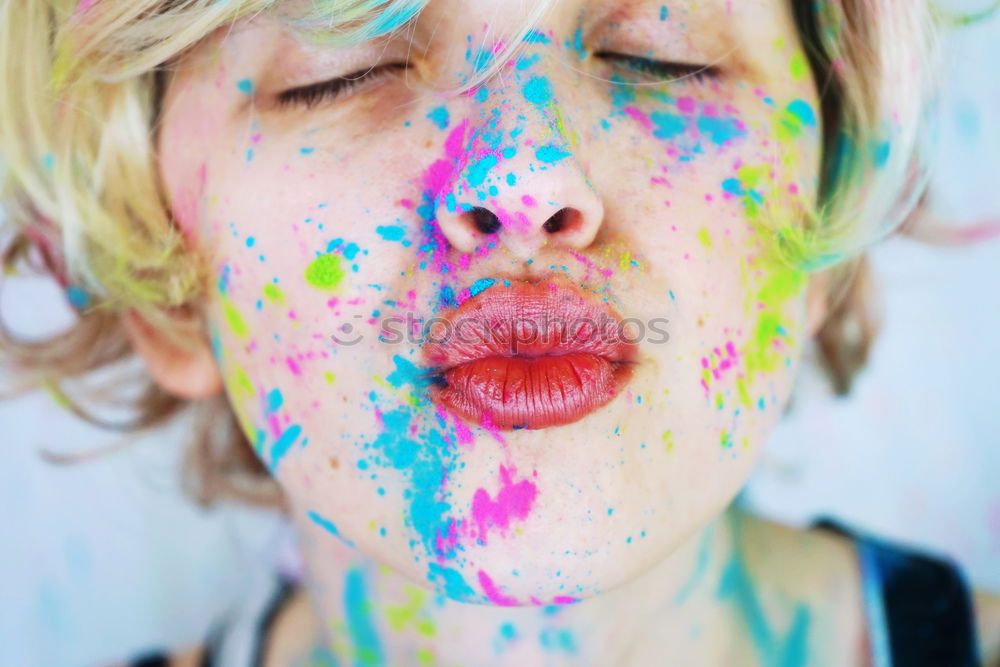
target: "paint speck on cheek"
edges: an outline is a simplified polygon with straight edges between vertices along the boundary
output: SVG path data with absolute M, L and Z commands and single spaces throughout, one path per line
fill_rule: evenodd
M 308 284 L 318 289 L 327 290 L 336 290 L 343 280 L 345 273 L 341 266 L 341 260 L 339 255 L 330 253 L 317 258 L 306 268 L 305 277 Z

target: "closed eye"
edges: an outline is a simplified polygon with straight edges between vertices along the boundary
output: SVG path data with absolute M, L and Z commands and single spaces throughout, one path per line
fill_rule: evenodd
M 410 66 L 404 62 L 394 62 L 367 68 L 341 77 L 284 91 L 278 94 L 277 103 L 281 107 L 302 105 L 308 110 L 322 103 L 329 103 L 343 96 L 361 86 L 367 86 L 389 75 L 406 69 Z
M 607 51 L 595 53 L 595 56 L 611 62 L 618 67 L 643 74 L 661 80 L 692 80 L 700 83 L 707 79 L 719 78 L 720 70 L 718 66 L 694 63 L 685 63 L 657 60 L 639 56 Z

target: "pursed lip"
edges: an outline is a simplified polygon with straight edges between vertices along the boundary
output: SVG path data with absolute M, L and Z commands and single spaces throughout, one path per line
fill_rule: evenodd
M 430 389 L 431 397 L 473 422 L 506 430 L 520 428 L 542 428 L 575 422 L 613 399 L 629 380 L 639 347 L 626 336 L 621 319 L 614 310 L 571 284 L 550 279 L 537 282 L 502 280 L 462 303 L 457 309 L 438 318 L 429 331 L 423 350 L 424 363 L 431 368 L 437 382 Z

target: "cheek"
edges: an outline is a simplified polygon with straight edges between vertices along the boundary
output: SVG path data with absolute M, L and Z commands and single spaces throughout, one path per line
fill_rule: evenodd
M 776 238 L 796 239 L 815 192 L 820 132 L 808 87 L 784 89 L 775 99 L 759 91 L 736 95 L 717 89 L 689 95 L 618 94 L 611 99 L 611 113 L 594 124 L 591 134 L 599 156 L 617 148 L 616 170 L 597 171 L 598 188 L 616 195 L 608 198 L 610 218 L 621 220 L 633 262 L 641 266 L 643 276 L 635 281 L 636 292 L 656 290 L 642 316 L 668 320 L 669 339 L 660 345 L 646 347 L 661 371 L 651 384 L 660 388 L 647 398 L 650 414 L 684 414 L 689 416 L 661 435 L 666 449 L 693 451 L 695 443 L 714 442 L 723 451 L 755 450 L 783 410 L 802 341 L 805 274 L 783 261 Z M 620 151 L 628 143 L 633 150 Z

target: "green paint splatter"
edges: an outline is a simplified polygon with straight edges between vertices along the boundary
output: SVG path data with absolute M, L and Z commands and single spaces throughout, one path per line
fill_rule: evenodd
M 792 57 L 790 65 L 790 71 L 793 81 L 802 81 L 806 76 L 809 70 L 808 65 L 803 52 L 797 51 Z
M 407 601 L 399 606 L 390 606 L 386 608 L 386 618 L 390 627 L 397 632 L 403 632 L 409 627 L 413 627 L 420 635 L 430 638 L 436 635 L 436 627 L 430 619 L 422 615 L 428 597 L 426 592 L 414 586 L 406 585 Z
M 668 430 L 663 432 L 662 437 L 666 451 L 671 452 L 674 447 L 674 443 L 672 437 L 672 431 Z
M 249 331 L 245 321 L 242 316 L 229 299 L 223 299 L 223 304 L 224 316 L 231 330 L 238 338 L 245 339 L 248 335 Z
M 280 288 L 272 283 L 268 283 L 263 289 L 264 296 L 271 302 L 279 305 L 284 303 L 285 295 Z
M 341 267 L 341 259 L 339 255 L 333 254 L 328 254 L 316 258 L 307 268 L 305 274 L 306 281 L 312 286 L 324 290 L 336 290 L 346 274 Z
M 711 238 L 708 231 L 706 227 L 702 227 L 699 231 L 697 235 L 698 240 L 705 248 L 711 247 L 712 243 Z

